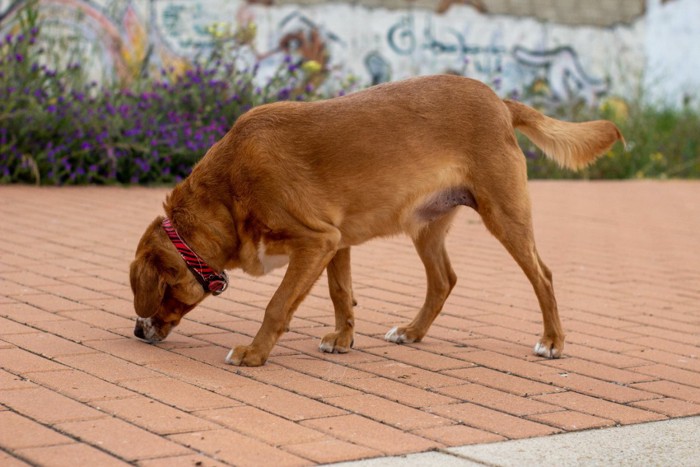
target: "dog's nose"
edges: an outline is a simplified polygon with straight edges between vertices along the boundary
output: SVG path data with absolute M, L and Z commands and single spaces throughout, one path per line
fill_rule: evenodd
M 137 324 L 134 329 L 134 334 L 137 338 L 144 339 L 145 339 L 145 335 L 142 327 Z

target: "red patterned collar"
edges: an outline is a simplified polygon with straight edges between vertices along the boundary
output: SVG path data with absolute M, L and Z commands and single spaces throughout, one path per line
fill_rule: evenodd
M 181 256 L 190 270 L 203 287 L 205 291 L 217 295 L 221 294 L 228 286 L 228 277 L 225 271 L 218 273 L 196 254 L 182 239 L 173 225 L 167 217 L 162 222 L 162 227 Z

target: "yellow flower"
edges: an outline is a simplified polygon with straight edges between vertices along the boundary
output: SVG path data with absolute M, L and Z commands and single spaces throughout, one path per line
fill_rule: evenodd
M 622 99 L 618 97 L 609 97 L 601 102 L 600 106 L 600 110 L 607 113 L 615 120 L 619 122 L 625 122 L 629 115 L 629 107 L 627 103 Z
M 227 24 L 223 22 L 215 22 L 206 28 L 206 32 L 215 38 L 221 38 L 225 36 L 229 28 Z
M 243 44 L 251 44 L 254 40 L 257 34 L 257 27 L 256 22 L 250 21 L 243 25 L 239 25 L 236 31 L 235 36 L 238 41 Z
M 651 153 L 650 160 L 654 162 L 665 162 L 665 158 L 664 154 L 660 153 L 661 152 L 657 152 L 652 154 Z
M 305 62 L 304 62 L 301 67 L 304 71 L 310 74 L 318 73 L 322 70 L 322 66 L 318 61 L 314 60 L 309 60 Z
M 538 79 L 533 83 L 532 87 L 532 91 L 537 94 L 549 94 L 550 90 L 549 86 L 546 80 L 540 79 Z

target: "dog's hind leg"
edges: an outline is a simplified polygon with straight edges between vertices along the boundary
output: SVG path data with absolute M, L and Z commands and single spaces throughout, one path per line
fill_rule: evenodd
M 480 201 L 480 213 L 485 224 L 490 231 L 504 246 L 521 268 L 533 286 L 542 312 L 544 332 L 541 338 L 534 347 L 534 352 L 538 355 L 551 358 L 558 358 L 562 355 L 565 337 L 560 320 L 553 287 L 552 274 L 540 258 L 535 245 L 529 197 L 525 180 L 520 180 L 509 185 L 509 194 L 507 198 L 500 194 Z
M 327 267 L 328 282 L 330 295 L 334 306 L 336 327 L 334 332 L 323 337 L 319 347 L 321 351 L 332 353 L 347 353 L 353 345 L 354 335 L 354 319 L 353 306 L 354 302 L 352 290 L 350 248 L 344 248 L 337 252 Z
M 423 306 L 411 323 L 404 327 L 394 327 L 384 336 L 387 341 L 398 343 L 420 342 L 440 312 L 445 302 L 456 283 L 457 277 L 451 266 L 444 243 L 446 234 L 457 210 L 456 208 L 427 225 L 413 240 L 416 249 L 425 267 L 427 280 L 427 293 Z

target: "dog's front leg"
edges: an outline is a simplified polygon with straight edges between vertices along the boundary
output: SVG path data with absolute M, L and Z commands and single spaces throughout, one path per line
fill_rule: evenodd
M 325 234 L 317 234 L 312 237 L 308 237 L 298 243 L 291 253 L 289 265 L 282 282 L 272 298 L 266 309 L 262 325 L 250 345 L 236 347 L 230 351 L 226 358 L 227 363 L 242 366 L 259 366 L 264 364 L 278 339 L 287 329 L 293 313 L 336 253 L 338 244 L 340 240 L 340 233 L 336 230 Z
M 350 248 L 346 248 L 338 251 L 327 267 L 329 291 L 334 306 L 336 327 L 334 332 L 323 337 L 319 347 L 321 351 L 331 353 L 347 353 L 353 345 L 354 339 L 354 317 L 353 308 L 354 300 L 352 290 Z

